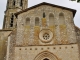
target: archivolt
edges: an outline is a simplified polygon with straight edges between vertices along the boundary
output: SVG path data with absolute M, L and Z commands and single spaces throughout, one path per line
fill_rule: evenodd
M 35 58 L 34 60 L 44 60 L 46 58 L 50 60 L 58 60 L 58 59 L 53 53 L 46 51 L 39 53 Z

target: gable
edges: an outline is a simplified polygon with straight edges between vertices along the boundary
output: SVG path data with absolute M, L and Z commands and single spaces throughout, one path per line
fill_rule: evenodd
M 18 15 L 17 24 L 17 30 L 19 34 L 19 38 L 18 39 L 16 43 L 20 43 L 19 42 L 18 40 L 22 40 L 21 41 L 24 39 L 25 40 L 23 41 L 28 41 L 28 45 L 32 44 L 33 45 L 47 45 L 44 43 L 50 44 L 48 45 L 55 44 L 63 44 L 76 43 L 76 38 L 74 32 L 76 31 L 72 31 L 75 29 L 73 28 L 74 26 L 72 22 L 73 22 L 73 15 L 72 11 L 66 10 L 61 8 L 55 7 L 48 5 L 42 5 L 40 6 L 39 6 L 33 9 L 29 10 L 26 11 Z M 45 14 L 45 19 L 43 16 L 43 11 Z M 32 36 L 34 37 L 30 38 L 31 34 Z M 26 42 L 22 42 L 26 44 L 27 44 L 27 42 L 25 43 Z M 36 20 L 38 21 L 36 25 Z M 47 38 L 44 36 L 48 36 Z M 43 39 L 47 39 L 47 41 L 45 40 Z M 61 38 L 56 38 L 59 37 Z M 33 40 L 32 42 L 30 41 Z M 36 40 L 36 44 L 35 42 Z M 39 19 L 36 19 L 37 18 Z
M 48 5 L 49 6 L 61 8 L 67 10 L 74 12 L 73 13 L 73 18 L 75 16 L 76 10 L 69 8 L 64 7 L 52 4 L 44 2 L 39 4 L 38 4 L 31 7 L 19 12 L 15 13 L 16 16 L 24 12 L 26 12 L 37 7 L 44 5 Z

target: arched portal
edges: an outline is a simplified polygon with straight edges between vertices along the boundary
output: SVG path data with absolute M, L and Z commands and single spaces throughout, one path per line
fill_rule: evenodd
M 53 53 L 46 51 L 39 53 L 35 58 L 34 60 L 58 60 L 58 59 Z
M 43 60 L 50 60 L 48 58 L 44 58 Z

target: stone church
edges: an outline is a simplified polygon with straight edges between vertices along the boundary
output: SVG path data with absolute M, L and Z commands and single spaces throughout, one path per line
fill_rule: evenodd
M 43 2 L 41 3 L 28 8 L 28 0 L 7 0 L 7 4 L 5 14 L 4 16 L 3 27 L 0 31 L 0 60 L 80 60 L 80 28 L 76 27 L 73 20 L 76 13 L 76 10 L 69 8 L 57 5 L 56 5 L 49 3 Z

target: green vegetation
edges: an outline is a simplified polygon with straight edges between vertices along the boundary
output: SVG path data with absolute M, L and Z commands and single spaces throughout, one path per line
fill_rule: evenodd
M 80 0 L 77 0 L 78 1 L 76 2 L 80 2 Z M 70 0 L 72 1 L 76 1 L 76 0 Z
M 77 0 L 77 2 L 80 2 L 80 0 Z

